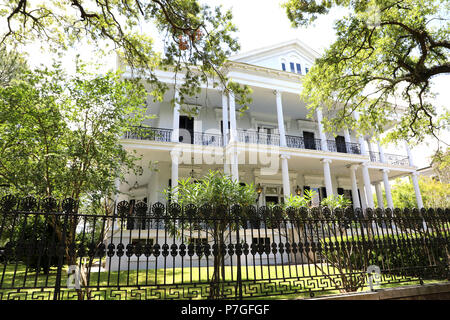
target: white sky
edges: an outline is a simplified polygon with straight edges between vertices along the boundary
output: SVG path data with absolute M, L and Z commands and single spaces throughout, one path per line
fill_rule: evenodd
M 301 40 L 320 53 L 332 43 L 335 38 L 333 27 L 334 21 L 346 12 L 342 10 L 334 10 L 331 15 L 319 17 L 313 25 L 307 28 L 293 29 L 280 4 L 284 1 L 268 0 L 208 0 L 203 2 L 213 6 L 221 4 L 226 8 L 232 8 L 235 24 L 239 30 L 237 34 L 243 52 L 297 38 Z M 434 91 L 438 93 L 435 104 L 440 108 L 448 107 L 447 101 L 450 101 L 450 74 L 435 79 Z M 412 149 L 415 163 L 418 167 L 428 166 L 429 162 L 429 157 L 436 148 L 436 141 L 430 139 L 430 145 L 423 144 Z M 81 45 L 76 50 L 72 50 L 65 55 L 64 59 L 66 67 L 70 70 L 73 66 L 72 62 L 77 52 L 84 59 L 93 60 L 92 47 Z M 34 46 L 31 50 L 30 58 L 33 65 L 37 65 L 43 61 L 49 62 L 47 53 L 39 52 L 38 46 Z M 155 39 L 155 44 L 162 50 L 161 41 L 154 28 L 150 25 L 141 27 L 143 31 L 150 32 Z M 107 69 L 115 68 L 115 56 L 97 58 Z M 402 144 L 397 148 L 390 146 L 384 149 L 387 152 L 407 155 Z M 443 138 L 445 142 L 450 143 L 450 135 L 448 131 Z

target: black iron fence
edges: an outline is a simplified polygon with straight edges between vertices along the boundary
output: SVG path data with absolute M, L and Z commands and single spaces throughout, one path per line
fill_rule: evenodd
M 9 196 L 1 198 L 0 206 L 0 299 L 242 299 L 269 296 L 312 296 L 323 293 L 346 292 L 366 289 L 370 284 L 384 285 L 418 283 L 449 280 L 449 247 L 450 217 L 448 209 L 365 210 L 316 208 L 246 207 L 235 205 L 230 208 L 220 207 L 171 204 L 167 206 L 157 203 L 149 207 L 144 203 L 120 202 L 112 215 L 80 214 L 76 212 L 77 203 L 70 198 L 59 202 L 51 198 L 40 200 L 30 197 L 19 199 Z

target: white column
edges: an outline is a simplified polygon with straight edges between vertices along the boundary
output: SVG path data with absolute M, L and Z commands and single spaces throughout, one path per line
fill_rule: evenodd
M 379 140 L 377 140 L 378 152 L 379 150 L 380 157 L 380 161 L 383 163 L 385 163 L 385 158 L 384 151 L 381 145 Z
M 394 208 L 393 200 L 392 198 L 391 189 L 388 176 L 389 170 L 387 169 L 383 169 L 382 171 L 383 175 L 383 179 L 385 191 L 386 198 L 387 202 L 387 206 L 392 209 Z
M 224 145 L 225 147 L 228 143 L 228 98 L 224 91 L 222 94 L 222 115 L 223 137 Z
M 361 197 L 361 207 L 362 209 L 366 209 L 368 207 L 367 202 L 365 190 L 364 186 L 363 186 L 359 189 L 359 193 Z
M 327 197 L 333 195 L 332 181 L 331 176 L 330 167 L 330 163 L 333 161 L 330 159 L 322 159 L 324 174 L 325 185 L 326 189 Z
M 366 139 L 366 141 L 368 148 L 369 152 L 372 153 L 373 151 L 372 145 L 370 139 Z
M 284 199 L 288 199 L 291 193 L 290 183 L 288 165 L 288 160 L 291 156 L 283 154 L 279 157 L 281 157 L 282 178 Z
M 229 94 L 229 111 L 230 131 L 230 138 L 229 142 L 236 142 L 237 140 L 237 132 L 236 117 L 235 104 L 235 100 L 234 93 L 230 91 Z
M 231 170 L 232 180 L 235 181 L 239 181 L 238 164 L 238 155 L 236 151 L 233 146 L 233 148 L 231 151 Z
M 316 110 L 316 114 L 318 123 L 319 133 L 321 141 L 322 149 L 324 151 L 328 151 L 327 143 L 327 139 L 325 134 L 322 122 L 323 117 L 321 108 L 317 108 Z
M 179 157 L 181 156 L 181 152 L 178 150 L 173 150 L 170 152 L 172 161 L 171 166 L 171 186 L 172 188 L 176 188 L 178 184 L 178 173 Z M 177 199 L 176 194 L 173 194 L 173 198 L 176 200 Z
M 366 192 L 366 196 L 367 204 L 369 208 L 374 208 L 374 204 L 373 197 L 371 190 L 371 182 L 369 173 L 368 168 L 368 163 L 366 162 L 364 163 L 362 163 L 362 169 L 364 184 Z
M 278 126 L 280 138 L 280 146 L 284 147 L 287 145 L 286 141 L 285 130 L 283 113 L 281 92 L 277 90 L 274 91 L 276 98 L 277 116 L 278 122 Z
M 418 179 L 418 174 L 417 172 L 413 172 L 411 175 L 411 179 L 413 184 L 414 189 L 416 198 L 417 206 L 418 209 L 422 209 L 424 206 L 423 207 L 423 202 L 419 186 Z
M 348 168 L 350 169 L 350 174 L 352 186 L 352 191 L 353 205 L 354 209 L 361 207 L 361 205 L 359 199 L 357 182 L 356 175 L 356 171 L 358 167 L 358 165 L 352 165 Z
M 380 182 L 376 182 L 374 185 L 375 187 L 377 199 L 378 205 L 378 207 L 384 209 L 384 204 L 383 197 L 382 193 L 381 186 Z
M 224 91 L 222 94 L 222 120 L 223 134 L 224 148 L 228 143 L 229 136 L 228 119 L 228 98 Z M 224 149 L 223 155 L 224 174 L 226 175 L 230 175 L 230 166 L 229 162 L 227 162 L 228 157 L 227 157 L 225 147 Z
M 406 141 L 404 142 L 406 151 L 408 156 L 410 166 L 415 166 L 412 155 L 411 151 L 407 142 Z
M 343 133 L 344 131 L 344 137 L 346 144 L 352 143 L 351 142 L 351 140 L 348 128 L 344 128 Z
M 178 100 L 179 96 L 178 88 L 176 87 L 174 88 L 175 92 L 174 96 L 175 102 L 173 112 L 172 134 L 171 141 L 174 142 L 179 142 L 179 126 L 180 106 L 177 100 Z
M 361 135 L 359 135 L 358 138 L 358 142 L 360 145 L 361 151 L 361 155 L 368 155 L 367 149 L 365 145 L 363 136 Z M 359 112 L 355 111 L 353 114 L 354 117 L 357 122 L 359 119 Z

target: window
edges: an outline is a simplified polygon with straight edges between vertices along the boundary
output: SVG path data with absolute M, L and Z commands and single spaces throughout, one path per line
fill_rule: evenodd
M 290 70 L 291 72 L 295 72 L 295 67 L 293 62 L 290 62 Z
M 296 69 L 298 74 L 301 74 L 301 66 L 298 62 L 296 65 Z
M 309 68 L 306 67 L 305 70 L 306 75 L 309 71 Z
M 284 62 L 281 63 L 282 69 L 284 71 L 286 71 L 286 66 Z

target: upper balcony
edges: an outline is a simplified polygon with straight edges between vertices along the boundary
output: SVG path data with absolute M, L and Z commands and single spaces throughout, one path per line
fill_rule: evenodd
M 145 140 L 163 142 L 171 142 L 172 129 L 142 127 L 137 127 L 133 130 L 127 132 L 123 138 L 130 139 Z M 237 140 L 242 143 L 263 145 L 280 146 L 280 135 L 257 132 L 250 130 L 243 130 L 239 129 L 237 132 Z M 220 147 L 224 146 L 223 136 L 220 134 L 214 134 L 202 132 L 193 132 L 193 134 L 185 133 L 180 133 L 179 142 L 183 143 L 206 146 Z M 286 135 L 287 148 L 314 150 L 323 150 L 321 140 L 319 139 L 310 139 L 298 136 Z M 361 155 L 361 146 L 357 143 L 338 143 L 332 140 L 327 140 L 327 147 L 329 152 L 337 152 Z
M 286 135 L 286 144 L 288 148 L 334 152 L 361 155 L 361 147 L 359 143 L 354 143 L 338 142 L 334 140 L 326 140 L 328 150 L 324 150 L 321 140 L 291 135 Z M 149 127 L 136 127 L 131 131 L 126 132 L 124 138 L 134 140 L 144 140 L 160 142 L 172 142 L 172 129 Z M 194 145 L 216 147 L 224 147 L 224 142 L 223 135 L 204 132 L 194 132 L 192 133 L 180 131 L 179 142 Z M 274 146 L 280 146 L 280 134 L 258 132 L 251 130 L 247 130 L 237 129 L 237 141 L 241 143 Z M 409 160 L 408 156 L 386 153 L 384 153 L 384 162 L 380 153 L 370 151 L 369 154 L 370 161 L 376 163 L 384 163 L 396 166 L 410 166 Z

